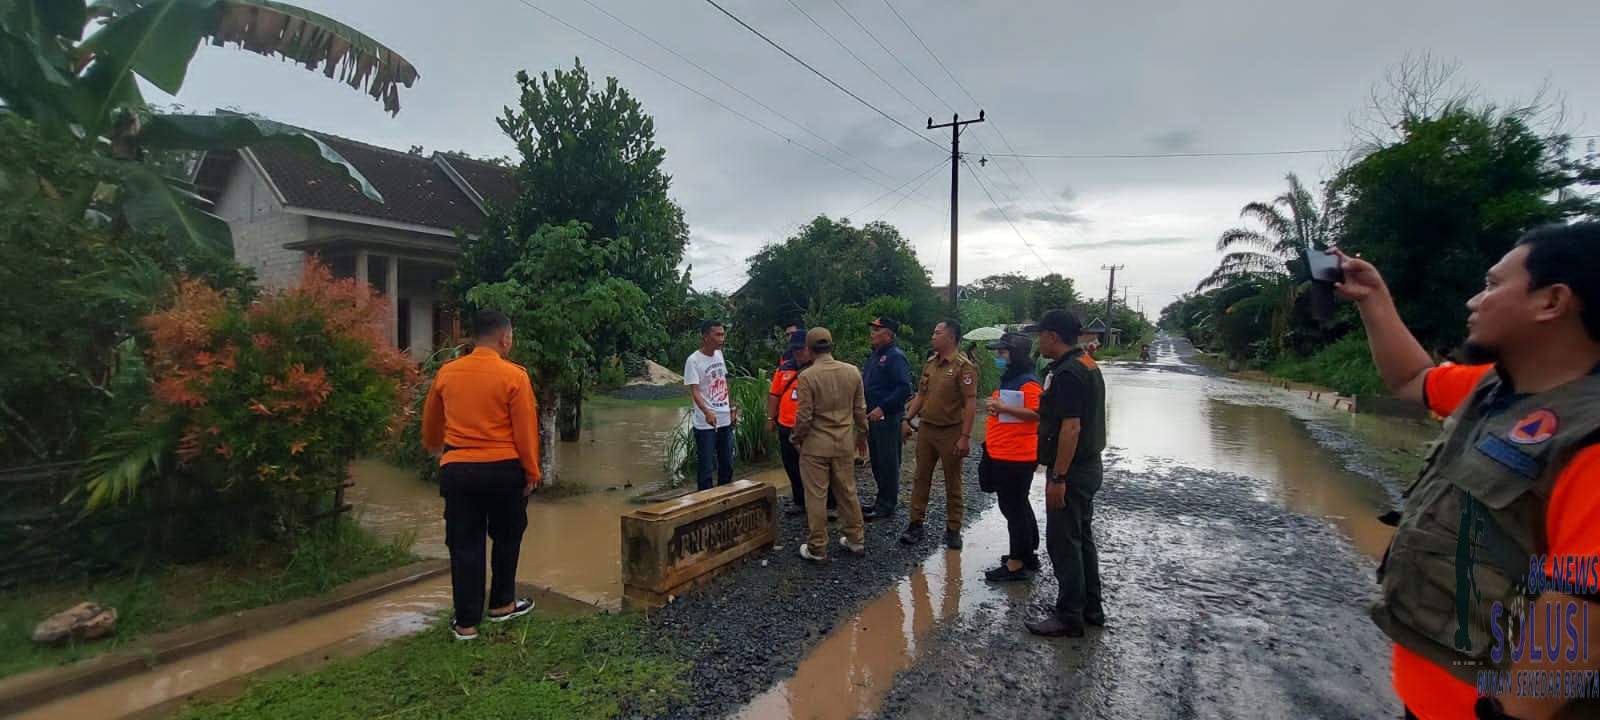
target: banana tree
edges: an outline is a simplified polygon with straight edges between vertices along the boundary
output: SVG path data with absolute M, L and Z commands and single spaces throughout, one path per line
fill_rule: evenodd
M 186 150 L 228 151 L 263 143 L 284 143 L 340 167 L 367 196 L 381 203 L 383 198 L 355 168 L 315 136 L 290 126 L 241 115 L 181 116 L 154 114 L 142 96 L 137 78 L 172 95 L 178 92 L 201 41 L 206 40 L 292 61 L 368 93 L 392 113 L 399 111 L 399 86 L 411 87 L 419 74 L 401 55 L 371 38 L 324 15 L 267 0 L 0 0 L 0 111 L 24 116 L 48 132 L 72 136 L 91 144 L 120 185 L 60 189 L 86 211 L 102 205 L 113 218 L 139 230 L 161 233 L 172 241 L 218 252 L 232 251 L 227 224 L 204 209 L 207 204 L 183 180 L 167 177 L 141 161 L 149 151 Z

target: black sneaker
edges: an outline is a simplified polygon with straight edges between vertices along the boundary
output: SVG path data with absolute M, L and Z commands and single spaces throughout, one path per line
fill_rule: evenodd
M 1076 619 L 1065 620 L 1053 614 L 1041 620 L 1026 622 L 1025 626 L 1030 633 L 1046 637 L 1059 637 L 1080 638 L 1085 636 L 1085 628 L 1082 620 Z
M 1106 616 L 1103 610 L 1097 609 L 1092 609 L 1084 611 L 1083 619 L 1086 624 L 1102 627 L 1106 625 Z
M 785 508 L 785 514 L 792 517 L 806 514 L 806 507 L 802 504 L 792 502 Z
M 985 572 L 985 579 L 991 582 L 1010 582 L 1025 581 L 1029 579 L 1029 576 L 1025 569 L 1011 570 L 1007 565 L 1003 564 L 998 567 L 991 569 Z
M 944 541 L 948 549 L 957 550 L 962 549 L 963 545 L 962 536 L 960 530 L 947 530 L 944 537 Z
M 867 507 L 863 513 L 863 519 L 868 521 L 891 518 L 895 515 L 895 511 L 882 511 L 875 507 Z
M 911 545 L 921 544 L 925 539 L 925 532 L 922 523 L 911 523 L 901 536 L 900 541 L 902 544 Z
M 1037 555 L 1029 555 L 1021 558 L 1024 570 L 1032 572 L 1038 572 L 1041 568 L 1041 564 Z M 1000 558 L 1001 565 L 1005 565 L 1011 558 L 1011 556 L 1003 554 Z

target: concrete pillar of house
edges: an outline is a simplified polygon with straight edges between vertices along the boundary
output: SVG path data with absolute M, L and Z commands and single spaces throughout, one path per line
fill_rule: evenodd
M 355 277 L 362 286 L 370 286 L 369 280 L 368 261 L 368 254 L 366 250 L 358 250 L 355 259 Z
M 398 286 L 398 257 L 390 254 L 387 258 L 385 298 L 390 305 L 389 339 L 392 345 L 398 344 L 398 326 L 399 322 L 398 309 Z

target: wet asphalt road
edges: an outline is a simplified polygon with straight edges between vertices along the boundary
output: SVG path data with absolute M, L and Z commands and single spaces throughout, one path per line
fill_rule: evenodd
M 963 582 L 932 593 L 959 596 L 927 633 L 895 639 L 888 653 L 904 658 L 881 679 L 857 667 L 839 676 L 852 692 L 864 683 L 884 686 L 869 702 L 832 706 L 806 685 L 789 687 L 783 711 L 745 717 L 838 718 L 1394 718 L 1402 712 L 1389 684 L 1389 645 L 1365 614 L 1375 595 L 1373 554 L 1386 542 L 1367 519 L 1396 497 L 1400 479 L 1385 476 L 1337 416 L 1269 388 L 1221 379 L 1182 359 L 1188 348 L 1163 343 L 1159 363 L 1107 369 L 1108 386 L 1116 386 L 1106 480 L 1096 499 L 1096 524 L 1110 624 L 1080 640 L 1035 638 L 1022 625 L 1048 609 L 1057 594 L 1049 563 L 1031 582 L 993 586 L 980 579 L 1003 550 L 1004 522 L 976 486 L 975 463 L 967 463 L 969 541 L 958 562 Z M 857 629 L 850 642 L 858 656 L 873 650 L 858 611 L 886 593 L 907 592 L 903 579 L 920 565 L 940 557 L 932 540 L 914 553 L 893 544 L 900 526 L 869 525 L 869 558 L 860 560 L 839 556 L 823 569 L 805 565 L 794 556 L 801 520 L 787 519 L 780 528 L 781 548 L 768 556 L 768 566 L 753 560 L 651 618 L 658 629 L 690 650 L 692 695 L 671 717 L 735 717 L 746 702 L 794 674 L 832 629 Z M 1034 501 L 1043 531 L 1043 486 L 1036 481 Z M 936 501 L 929 527 L 943 524 Z M 867 496 L 870 478 L 857 473 Z

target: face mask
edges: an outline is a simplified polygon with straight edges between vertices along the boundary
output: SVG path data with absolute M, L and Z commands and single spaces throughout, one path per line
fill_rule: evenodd
M 996 367 L 1002 371 L 1006 369 L 1008 365 L 1008 358 L 995 358 L 994 363 Z

